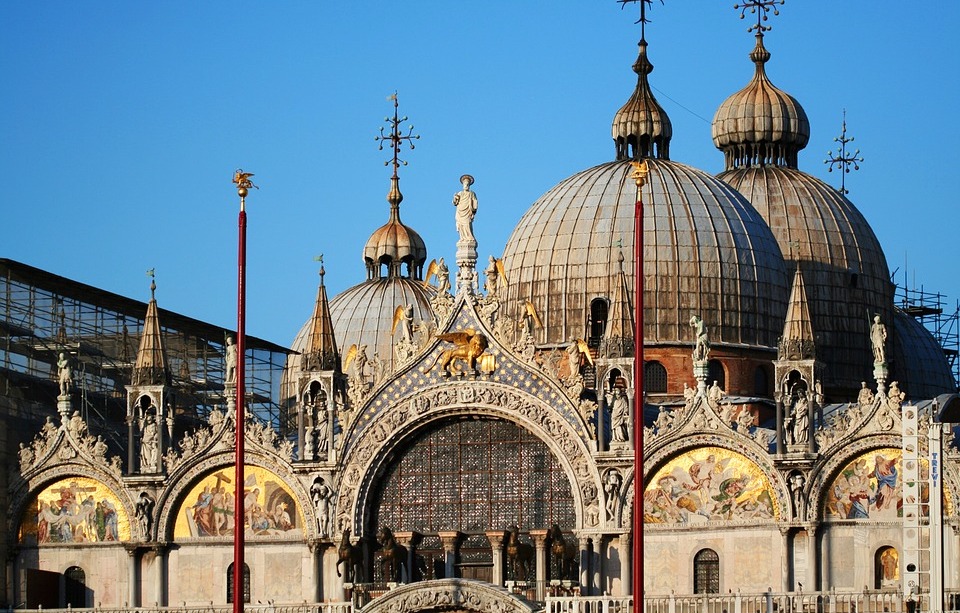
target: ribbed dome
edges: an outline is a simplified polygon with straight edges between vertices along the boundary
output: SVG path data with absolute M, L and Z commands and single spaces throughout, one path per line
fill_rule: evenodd
M 363 256 L 368 272 L 368 280 L 381 276 L 380 268 L 384 265 L 388 267 L 387 276 L 401 276 L 401 264 L 408 264 L 408 276 L 419 280 L 422 276 L 422 269 L 427 256 L 426 244 L 417 232 L 400 221 L 399 205 L 403 198 L 398 186 L 398 180 L 395 175 L 391 181 L 391 189 L 387 198 L 391 205 L 389 222 L 374 231 L 364 247 Z
M 717 110 L 712 125 L 712 135 L 715 146 L 724 152 L 727 170 L 751 166 L 780 165 L 796 168 L 798 153 L 809 142 L 810 128 L 806 113 L 796 99 L 774 86 L 767 77 L 764 67 L 771 54 L 764 48 L 762 32 L 756 35 L 756 46 L 750 56 L 756 67 L 755 75 L 746 87 L 728 98 Z
M 956 384 L 945 356 L 943 349 L 930 332 L 917 320 L 898 309 L 894 309 L 893 327 L 894 331 L 893 357 L 894 363 L 890 380 L 898 380 L 900 389 L 913 401 L 932 398 L 940 394 L 957 392 Z
M 393 316 L 397 306 L 413 304 L 413 321 L 432 320 L 433 316 L 430 301 L 432 290 L 421 282 L 401 277 L 369 280 L 354 286 L 339 294 L 330 301 L 330 313 L 337 345 L 340 349 L 341 359 L 345 359 L 349 346 L 367 344 L 367 356 L 372 359 L 375 353 L 389 368 L 393 363 L 393 348 L 394 340 L 391 335 Z M 306 347 L 311 329 L 311 320 L 307 320 L 292 344 L 291 349 L 302 352 Z
M 851 201 L 823 181 L 793 168 L 768 166 L 760 168 L 747 168 L 723 172 L 718 177 L 741 192 L 768 223 L 787 261 L 801 261 L 817 343 L 817 357 L 827 365 L 823 383 L 828 393 L 833 392 L 835 400 L 844 400 L 859 389 L 861 381 L 871 378 L 872 364 L 868 325 L 874 313 L 879 313 L 885 322 L 890 322 L 893 294 L 885 257 L 878 240 L 867 222 Z
M 612 123 L 612 136 L 615 142 L 618 160 L 633 159 L 644 157 L 657 157 L 669 160 L 669 143 L 672 136 L 672 125 L 668 116 L 652 94 L 647 77 L 654 69 L 647 57 L 647 43 L 642 39 L 639 44 L 639 57 L 632 67 L 638 76 L 637 86 L 631 97 L 617 112 Z
M 758 214 L 741 195 L 711 175 L 682 164 L 648 158 L 649 176 L 644 190 L 645 334 L 647 344 L 693 343 L 690 315 L 699 314 L 710 327 L 713 344 L 773 347 L 781 333 L 789 286 L 784 261 L 773 235 Z M 529 299 L 541 313 L 546 343 L 556 343 L 586 336 L 591 300 L 614 297 L 620 266 L 617 258 L 623 252 L 629 285 L 633 287 L 633 221 L 636 193 L 630 162 L 620 161 L 597 166 L 567 178 L 540 198 L 519 221 L 506 246 L 504 256 L 510 280 L 508 296 L 511 309 Z

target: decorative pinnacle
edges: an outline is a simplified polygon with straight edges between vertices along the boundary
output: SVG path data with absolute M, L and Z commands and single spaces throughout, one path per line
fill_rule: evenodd
M 255 174 L 245 172 L 239 168 L 235 172 L 232 181 L 237 187 L 238 194 L 241 199 L 241 211 L 244 211 L 244 206 L 245 198 L 248 194 L 248 189 L 250 188 L 259 189 L 258 186 L 254 185 L 250 179 Z
M 412 140 L 418 140 L 421 136 L 413 134 L 414 125 L 409 125 L 407 135 L 402 135 L 400 131 L 400 125 L 408 120 L 408 116 L 399 117 L 398 112 L 398 98 L 397 91 L 386 99 L 392 100 L 394 104 L 394 114 L 393 118 L 387 117 L 384 120 L 390 124 L 390 135 L 384 134 L 384 128 L 380 127 L 380 135 L 374 138 L 379 142 L 379 150 L 383 150 L 385 141 L 390 141 L 390 146 L 393 152 L 392 160 L 385 161 L 385 165 L 393 164 L 393 178 L 398 177 L 398 167 L 401 165 L 406 166 L 407 162 L 399 158 L 399 154 L 401 145 L 405 140 L 408 143 L 410 150 L 416 149 Z
M 152 268 L 146 271 L 146 273 L 151 279 L 150 289 L 151 291 L 151 300 L 155 300 L 155 292 L 156 288 L 155 277 L 155 268 Z
M 748 9 L 751 14 L 757 14 L 757 23 L 748 27 L 748 32 L 756 31 L 761 37 L 763 32 L 772 30 L 772 26 L 762 24 L 769 19 L 767 13 L 772 10 L 775 16 L 779 15 L 776 5 L 783 5 L 786 0 L 749 0 L 742 4 L 735 4 L 733 9 L 741 11 L 740 18 L 743 20 Z
M 321 285 L 323 282 L 323 278 L 325 274 L 325 269 L 323 263 L 324 257 L 322 253 L 312 259 L 320 263 L 319 275 L 321 279 Z
M 645 184 L 649 171 L 646 159 L 639 161 L 632 161 L 630 162 L 634 169 L 631 176 L 634 180 L 639 192 L 640 188 Z
M 829 165 L 828 172 L 832 172 L 836 164 L 841 170 L 841 184 L 840 193 L 845 195 L 850 192 L 845 187 L 845 174 L 849 173 L 852 165 L 853 170 L 859 170 L 859 163 L 864 161 L 864 158 L 860 156 L 860 150 L 858 149 L 851 153 L 847 153 L 846 145 L 853 142 L 855 138 L 846 136 L 846 113 L 844 108 L 843 115 L 842 132 L 839 137 L 834 138 L 834 141 L 841 143 L 836 153 L 830 151 L 826 152 L 829 157 L 823 162 Z
M 625 8 L 627 4 L 638 3 L 640 10 L 640 18 L 635 23 L 641 24 L 641 41 L 645 41 L 645 25 L 651 22 L 646 16 L 647 5 L 652 5 L 652 0 L 617 0 L 617 2 L 621 4 L 621 9 Z M 660 0 L 662 5 L 664 0 Z

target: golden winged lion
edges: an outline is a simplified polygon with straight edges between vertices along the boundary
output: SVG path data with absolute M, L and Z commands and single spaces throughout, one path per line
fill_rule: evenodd
M 437 338 L 449 342 L 454 343 L 455 347 L 443 351 L 429 368 L 423 372 L 428 372 L 439 363 L 441 368 L 448 374 L 461 374 L 463 371 L 457 361 L 463 361 L 469 369 L 475 371 L 478 359 L 485 351 L 488 346 L 488 340 L 485 335 L 472 329 L 461 332 L 455 332 L 438 334 Z

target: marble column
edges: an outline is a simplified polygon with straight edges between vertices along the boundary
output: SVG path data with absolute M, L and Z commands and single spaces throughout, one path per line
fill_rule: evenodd
M 547 579 L 547 557 L 546 544 L 548 531 L 544 529 L 530 530 L 530 536 L 534 540 L 535 550 L 535 561 L 536 567 L 535 572 L 536 586 L 536 600 L 542 602 L 545 598 L 545 587 Z
M 167 600 L 166 581 L 167 571 L 168 553 L 169 543 L 157 543 L 152 546 L 152 550 L 155 555 L 154 563 L 155 567 L 154 572 L 154 592 L 155 600 L 158 606 L 167 606 Z
M 806 584 L 809 591 L 820 590 L 820 557 L 818 549 L 818 534 L 819 524 L 813 523 L 807 529 L 807 555 L 808 559 Z
M 598 405 L 596 411 L 596 451 L 606 451 L 605 431 L 606 413 L 607 407 L 605 386 L 598 384 L 599 390 L 597 396 Z
M 630 533 L 621 533 L 618 538 L 618 551 L 620 562 L 620 569 L 621 591 L 621 595 L 631 595 L 632 591 L 632 581 L 631 576 L 632 566 L 632 559 L 631 538 Z
M 589 554 L 589 538 L 585 536 L 579 536 L 578 539 L 579 548 L 580 570 L 579 574 L 580 578 L 581 595 L 586 596 L 592 595 L 589 582 L 589 569 L 590 565 Z
M 128 557 L 128 605 L 132 608 L 139 607 L 140 605 L 138 578 L 138 566 L 140 559 L 139 553 L 136 545 L 126 544 L 124 547 Z
M 456 575 L 456 567 L 457 551 L 461 535 L 460 531 L 441 531 L 437 533 L 441 541 L 444 549 L 445 567 L 445 578 L 454 578 Z
M 603 556 L 605 547 L 607 543 L 604 535 L 596 535 L 593 539 L 593 550 L 591 558 L 591 584 L 599 595 L 604 593 L 603 570 Z
M 492 554 L 492 576 L 491 581 L 494 585 L 502 587 L 504 584 L 504 553 L 503 544 L 505 537 L 505 531 L 501 530 L 493 530 L 485 533 L 491 546 Z
M 780 591 L 785 592 L 790 592 L 790 580 L 791 570 L 795 564 L 795 549 L 791 545 L 795 537 L 791 534 L 790 529 L 784 527 L 780 529 L 781 535 L 781 546 L 782 550 L 781 561 L 781 584 Z
M 421 580 L 423 577 L 419 577 L 415 567 L 416 561 L 416 549 L 422 540 L 422 534 L 414 531 L 397 531 L 394 535 L 398 543 L 407 548 L 407 556 L 405 563 L 406 578 L 402 579 L 407 583 L 411 583 L 417 580 Z
M 323 601 L 323 566 L 322 562 L 323 554 L 323 549 L 320 539 L 310 539 L 307 543 L 310 552 L 312 556 L 313 588 L 314 586 L 313 597 L 313 602 L 319 603 Z

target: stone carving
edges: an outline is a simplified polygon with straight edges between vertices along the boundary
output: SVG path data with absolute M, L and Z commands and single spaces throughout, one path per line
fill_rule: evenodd
M 141 540 L 146 541 L 150 540 L 151 531 L 153 516 L 154 501 L 146 491 L 142 491 L 137 500 L 135 507 L 135 515 L 139 527 Z
M 140 462 L 140 472 L 157 472 L 159 468 L 159 429 L 154 415 L 149 414 L 139 420 L 141 431 Z
M 453 296 L 447 292 L 438 292 L 431 300 L 431 305 L 435 319 L 435 329 L 443 328 L 452 315 L 455 303 Z
M 868 388 L 866 382 L 861 382 L 862 387 L 858 394 L 858 403 L 861 408 L 866 408 L 872 405 L 874 400 L 874 394 L 872 390 Z
M 890 386 L 887 396 L 891 410 L 896 411 L 898 414 L 901 410 L 902 404 L 905 398 L 905 394 L 900 390 L 898 381 L 893 381 Z
M 707 327 L 701 318 L 697 315 L 693 315 L 689 321 L 689 325 L 694 328 L 696 337 L 693 352 L 693 358 L 694 362 L 706 362 L 708 359 L 710 345 Z
M 228 335 L 225 339 L 225 384 L 236 385 L 237 357 L 237 349 L 233 337 Z
M 58 368 L 58 380 L 60 393 L 60 397 L 69 397 L 71 388 L 73 383 L 72 370 L 69 358 L 62 351 L 59 355 L 57 364 Z
M 75 441 L 80 442 L 87 436 L 88 430 L 85 422 L 78 411 L 74 411 L 68 421 L 66 428 Z
M 331 504 L 334 494 L 333 490 L 329 487 L 322 477 L 317 476 L 314 480 L 310 488 L 310 493 L 314 506 L 317 518 L 318 536 L 322 538 L 332 536 L 330 524 L 331 514 Z
M 20 443 L 19 446 L 18 456 L 21 472 L 24 472 L 32 466 L 36 458 L 34 451 L 31 447 L 26 446 L 24 443 Z
M 797 445 L 804 445 L 808 443 L 809 439 L 809 406 L 805 391 L 801 389 L 797 391 L 797 396 L 792 405 L 791 412 L 792 429 L 788 433 L 790 437 L 790 443 Z
M 661 435 L 667 432 L 672 426 L 674 422 L 673 412 L 667 407 L 660 405 L 658 415 L 654 422 L 655 434 L 657 435 Z
M 453 204 L 456 208 L 455 221 L 456 219 L 456 228 L 460 237 L 460 241 L 476 243 L 476 240 L 473 233 L 473 222 L 478 206 L 478 201 L 475 193 L 470 190 L 470 186 L 474 183 L 474 178 L 468 174 L 463 174 L 460 179 L 462 186 L 462 190 L 453 196 Z
M 484 271 L 485 277 L 484 287 L 487 293 L 487 298 L 494 298 L 498 296 L 501 288 L 506 286 L 507 280 L 502 259 L 498 259 L 491 255 L 489 258 L 489 263 L 487 267 Z
M 882 323 L 880 315 L 876 314 L 873 319 L 870 332 L 870 338 L 872 346 L 875 364 L 886 364 L 886 356 L 885 343 L 887 339 L 887 333 L 886 326 Z
M 607 401 L 611 408 L 611 438 L 613 442 L 628 442 L 630 438 L 630 430 L 631 420 L 629 402 L 624 389 L 620 387 L 615 387 L 607 397 Z
M 794 512 L 794 517 L 797 519 L 802 519 L 802 508 L 803 508 L 805 477 L 799 472 L 791 475 L 788 482 L 792 497 Z
M 606 521 L 616 523 L 617 510 L 620 499 L 620 492 L 622 484 L 622 477 L 619 471 L 615 468 L 611 468 L 606 472 L 603 482 L 603 487 L 605 498 Z

